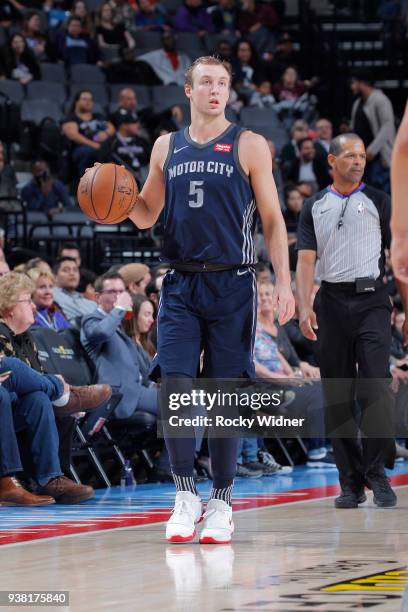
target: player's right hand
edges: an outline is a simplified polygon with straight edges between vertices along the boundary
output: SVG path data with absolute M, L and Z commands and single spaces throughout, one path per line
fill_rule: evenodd
M 131 296 L 128 292 L 124 292 L 119 294 L 118 295 L 116 299 L 115 306 L 115 307 L 119 306 L 119 307 L 123 308 L 127 311 L 132 311 L 132 300 Z
M 318 329 L 317 321 L 315 312 L 311 309 L 309 309 L 300 313 L 299 321 L 300 329 L 303 335 L 308 339 L 314 341 L 318 340 L 316 334 L 314 330 Z

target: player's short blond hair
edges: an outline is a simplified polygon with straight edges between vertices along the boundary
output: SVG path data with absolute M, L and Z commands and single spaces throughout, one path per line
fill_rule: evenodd
M 2 318 L 8 314 L 17 304 L 20 299 L 22 294 L 27 293 L 32 294 L 34 289 L 34 282 L 25 274 L 12 271 L 0 278 L 0 318 Z
M 193 86 L 193 75 L 195 68 L 199 65 L 210 65 L 221 66 L 225 69 L 229 76 L 229 85 L 231 88 L 232 76 L 232 68 L 230 63 L 223 60 L 215 56 L 201 56 L 194 61 L 188 69 L 185 74 L 185 85 Z

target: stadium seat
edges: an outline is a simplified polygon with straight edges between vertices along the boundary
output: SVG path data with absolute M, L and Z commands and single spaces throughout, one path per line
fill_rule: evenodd
M 19 105 L 22 103 L 24 96 L 24 90 L 22 85 L 18 81 L 5 79 L 0 81 L 0 92 L 7 96 L 9 99 Z
M 28 100 L 45 99 L 55 101 L 62 107 L 66 99 L 66 93 L 65 86 L 61 83 L 50 81 L 33 81 L 27 84 L 26 95 Z
M 155 112 L 159 112 L 167 109 L 172 106 L 186 103 L 186 98 L 184 88 L 180 86 L 168 85 L 160 85 L 152 88 L 153 98 L 153 105 Z
M 206 49 L 203 45 L 202 40 L 195 33 L 181 32 L 177 33 L 177 50 L 182 53 L 188 55 L 191 60 L 195 60 L 196 58 L 201 56 L 206 53 Z
M 145 50 L 145 51 L 159 49 L 161 48 L 161 32 L 139 31 L 135 35 L 135 39 L 136 47 Z
M 59 105 L 55 101 L 46 99 L 37 99 L 33 100 L 24 100 L 21 107 L 21 118 L 22 122 L 29 122 L 38 125 L 46 118 L 50 118 L 57 122 L 61 121 L 63 119 L 63 115 Z
M 270 127 L 255 125 L 248 125 L 247 123 L 246 127 L 253 130 L 253 131 L 262 135 L 266 138 L 270 139 L 274 142 L 276 149 L 278 155 L 279 155 L 284 145 L 289 142 L 289 137 L 285 129 L 281 127 Z
M 117 108 L 117 103 L 119 92 L 124 88 L 129 88 L 135 91 L 137 98 L 138 108 L 142 109 L 146 108 L 150 106 L 152 101 L 151 91 L 148 86 L 142 85 L 115 84 L 110 85 L 111 104 L 115 104 Z
M 87 86 L 91 84 L 103 84 L 107 81 L 105 75 L 99 67 L 93 65 L 87 64 L 76 64 L 71 67 L 70 74 L 71 81 L 75 83 L 79 83 L 83 84 Z
M 61 64 L 44 62 L 40 64 L 42 80 L 46 81 L 51 82 L 63 83 L 66 79 L 65 67 Z
M 226 40 L 232 44 L 235 44 L 236 39 L 233 35 L 229 34 L 226 35 L 218 33 L 212 34 L 206 34 L 204 40 L 205 46 L 208 52 L 212 54 L 215 51 L 220 40 Z
M 262 109 L 254 107 L 250 107 L 248 108 L 242 108 L 240 115 L 240 123 L 245 126 L 247 125 L 256 126 L 276 126 L 281 127 L 281 123 L 279 117 L 276 112 L 272 109 Z

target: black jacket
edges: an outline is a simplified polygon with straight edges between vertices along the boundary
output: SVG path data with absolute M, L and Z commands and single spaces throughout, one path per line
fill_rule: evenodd
M 20 334 L 15 334 L 4 322 L 0 322 L 0 351 L 9 357 L 14 357 L 19 359 L 35 370 L 42 373 L 43 369 L 40 362 L 36 345 L 29 331 L 24 332 Z
M 313 169 L 319 189 L 320 190 L 328 186 L 332 181 L 332 180 L 328 172 L 327 165 L 321 158 L 316 156 L 313 161 L 312 164 Z M 297 183 L 299 182 L 300 160 L 299 158 L 294 158 L 290 164 L 286 173 L 285 179 L 290 182 Z

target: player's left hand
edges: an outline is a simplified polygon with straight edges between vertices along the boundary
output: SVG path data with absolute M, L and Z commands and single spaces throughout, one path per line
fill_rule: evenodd
M 275 285 L 273 295 L 273 307 L 278 313 L 278 321 L 280 325 L 284 325 L 286 323 L 294 316 L 295 310 L 295 300 L 289 283 L 284 283 L 280 284 L 278 281 Z
M 391 260 L 394 277 L 404 283 L 408 283 L 408 242 L 407 237 L 398 237 L 394 236 L 391 243 Z

